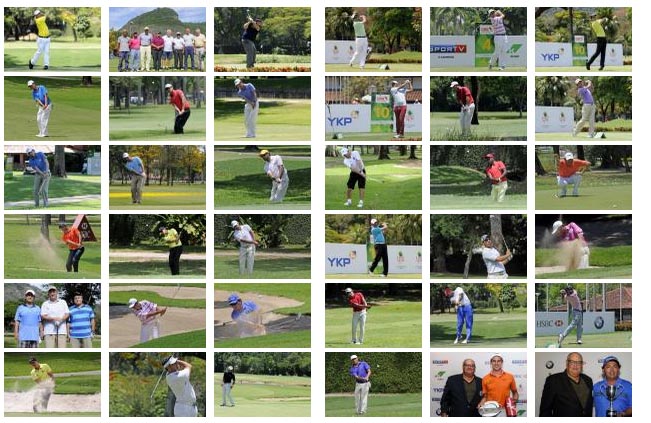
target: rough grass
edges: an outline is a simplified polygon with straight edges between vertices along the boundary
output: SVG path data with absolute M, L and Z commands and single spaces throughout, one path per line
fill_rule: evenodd
M 380 394 L 374 395 L 372 387 L 368 399 L 368 408 L 367 412 L 363 417 L 422 417 L 422 403 L 421 394 L 414 393 L 396 394 Z M 327 396 L 325 399 L 325 411 L 326 417 L 357 417 L 355 413 L 355 404 L 353 395 L 351 391 L 350 395 L 342 396 Z
M 516 112 L 501 112 L 479 111 L 479 125 L 471 125 L 471 136 L 461 136 L 460 131 L 459 116 L 459 112 L 436 112 L 430 113 L 430 139 L 436 141 L 458 141 L 462 140 L 477 141 L 499 141 L 503 140 L 514 141 L 521 141 L 527 139 L 527 113 L 525 112 L 522 117 Z
M 173 335 L 165 336 L 132 346 L 131 348 L 205 348 L 206 342 L 206 332 L 205 328 L 200 330 L 192 331 Z M 164 319 L 160 322 L 164 327 Z
M 49 209 L 75 209 L 92 210 L 101 208 L 101 199 L 81 200 L 60 204 L 52 203 L 53 199 L 90 195 L 101 196 L 101 177 L 69 173 L 67 178 L 62 178 L 52 177 L 49 186 L 49 197 L 50 201 Z M 13 176 L 11 179 L 5 178 L 4 189 L 5 209 L 33 209 L 33 193 L 34 175 L 24 175 L 23 172 L 13 172 Z M 31 205 L 25 206 L 7 206 L 7 202 L 17 202 L 20 201 L 29 201 Z
M 311 279 L 311 258 L 302 255 L 311 253 L 309 249 L 299 248 L 282 248 L 284 249 L 264 250 L 256 250 L 253 275 L 243 276 L 239 275 L 239 262 L 238 255 L 232 253 L 238 250 L 226 250 L 216 249 L 214 266 L 215 272 L 214 279 Z M 274 253 L 274 256 L 265 256 L 265 252 Z M 228 251 L 228 255 L 220 254 L 222 251 Z M 293 256 L 293 252 L 301 254 L 300 256 Z M 275 254 L 282 254 L 282 257 L 275 256 Z

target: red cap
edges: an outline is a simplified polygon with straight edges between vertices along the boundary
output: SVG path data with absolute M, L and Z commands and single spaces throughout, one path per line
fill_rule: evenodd
M 485 155 L 484 158 L 489 159 L 493 159 L 494 157 L 495 156 L 491 153 L 489 153 Z

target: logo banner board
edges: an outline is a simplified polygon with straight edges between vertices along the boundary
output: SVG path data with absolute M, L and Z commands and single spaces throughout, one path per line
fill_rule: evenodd
M 535 127 L 535 133 L 555 133 L 559 132 L 568 133 L 572 132 L 574 125 L 574 109 L 571 107 L 560 107 L 536 106 L 535 111 L 536 116 Z
M 568 326 L 570 317 L 567 312 L 535 312 L 536 329 L 535 336 L 557 336 Z M 615 313 L 611 311 L 604 312 L 583 312 L 583 334 L 607 333 L 611 333 L 615 331 Z M 573 332 L 567 337 L 571 340 L 575 332 Z

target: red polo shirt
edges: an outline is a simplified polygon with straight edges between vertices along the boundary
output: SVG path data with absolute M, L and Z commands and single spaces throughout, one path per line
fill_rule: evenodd
M 170 96 L 170 103 L 175 105 L 178 109 L 182 110 L 186 110 L 190 109 L 190 104 L 185 98 L 183 91 L 179 89 L 177 90 L 172 89 Z
M 365 310 L 365 307 L 359 307 L 358 304 L 366 305 L 365 299 L 362 293 L 360 292 L 355 292 L 349 299 L 349 304 L 353 308 L 353 312 L 359 312 Z
M 486 174 L 491 178 L 491 183 L 496 184 L 503 182 L 508 180 L 505 176 L 501 176 L 506 169 L 505 164 L 501 161 L 495 160 L 493 164 L 488 166 L 485 170 Z M 495 181 L 496 178 L 499 178 L 499 181 Z

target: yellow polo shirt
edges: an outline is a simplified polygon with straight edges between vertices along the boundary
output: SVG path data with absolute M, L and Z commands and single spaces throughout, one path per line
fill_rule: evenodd
M 591 23 L 591 27 L 596 36 L 605 38 L 606 36 L 605 32 L 601 23 L 601 19 L 597 19 Z
M 42 17 L 35 18 L 35 22 L 37 29 L 37 35 L 40 37 L 47 37 L 50 35 L 48 27 L 46 23 L 46 17 L 44 16 L 40 16 Z
M 44 363 L 40 363 L 40 368 L 38 369 L 32 369 L 31 372 L 31 377 L 33 381 L 38 383 L 43 382 L 49 379 L 51 377 L 47 374 L 52 372 L 52 370 L 49 365 Z

